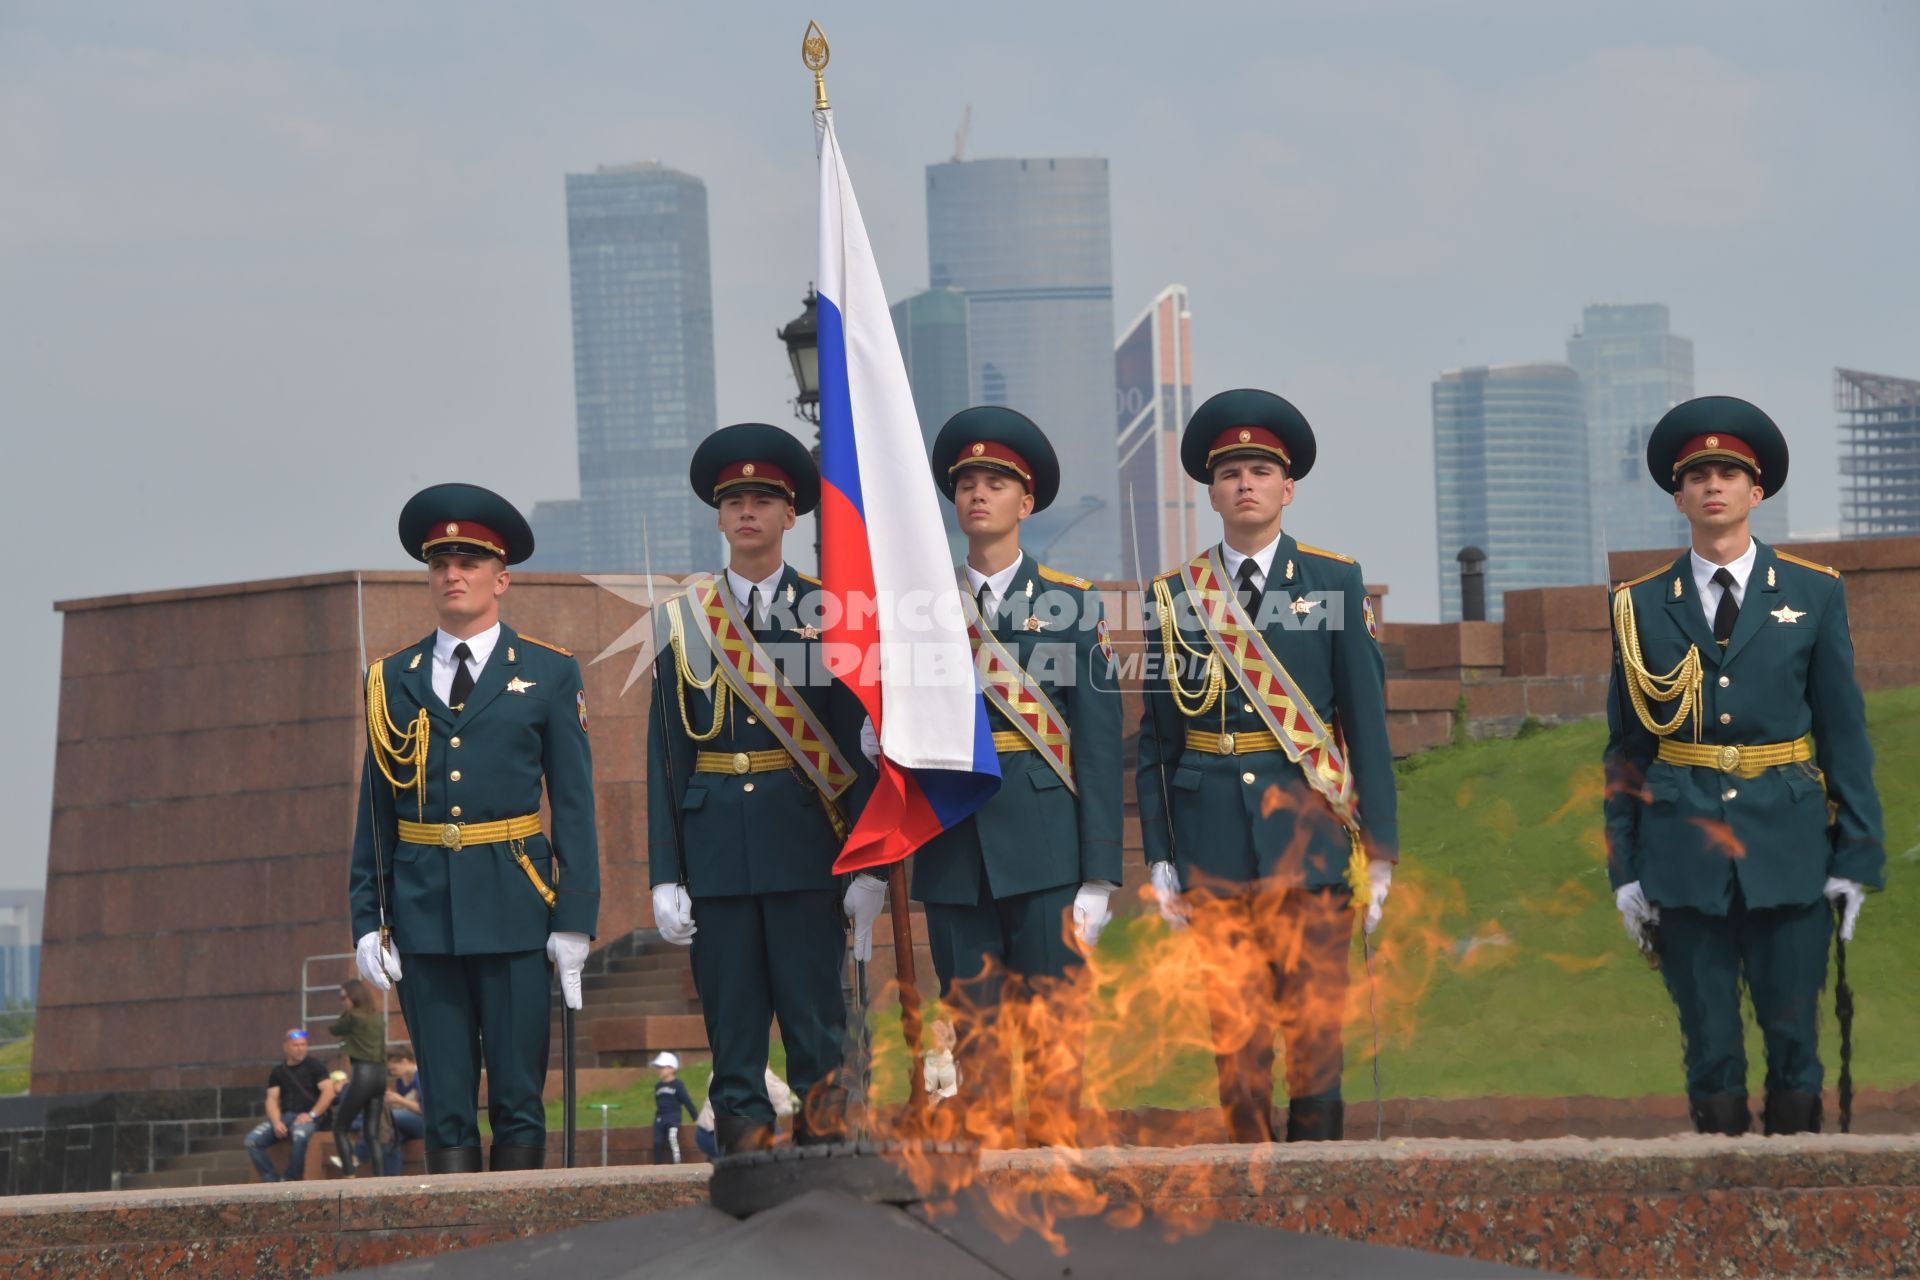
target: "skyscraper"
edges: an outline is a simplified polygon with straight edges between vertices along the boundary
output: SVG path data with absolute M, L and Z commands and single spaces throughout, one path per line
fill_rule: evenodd
M 1619 550 L 1678 547 L 1687 543 L 1686 525 L 1668 494 L 1650 483 L 1644 449 L 1651 430 L 1669 408 L 1693 396 L 1693 345 L 1690 339 L 1670 334 L 1668 307 L 1658 303 L 1631 305 L 1590 305 L 1584 308 L 1581 326 L 1567 342 L 1568 363 L 1580 374 L 1587 422 L 1593 534 L 1597 570 L 1604 577 L 1606 554 Z
M 1038 423 L 1056 447 L 1063 474 L 1060 495 L 1050 510 L 1028 521 L 1021 543 L 1038 557 L 1083 576 L 1111 576 L 1120 568 L 1117 471 L 1110 409 L 1114 370 L 1108 162 L 1104 159 L 990 159 L 933 164 L 926 169 L 930 287 L 956 289 L 968 298 L 974 402 L 1013 406 Z
M 1515 589 L 1600 581 L 1593 553 L 1589 504 L 1587 436 L 1579 374 L 1568 365 L 1545 363 L 1455 369 L 1442 374 L 1433 386 L 1439 577 L 1443 621 L 1462 617 L 1457 557 L 1463 547 L 1476 546 L 1486 553 L 1487 619 L 1503 618 L 1503 593 Z
M 580 495 L 578 506 L 539 504 L 554 523 L 555 556 L 536 555 L 532 567 L 598 572 L 639 572 L 650 536 L 652 564 L 662 572 L 705 567 L 716 558 L 719 543 L 712 512 L 686 488 L 686 462 L 694 446 L 717 426 L 706 190 L 699 179 L 650 161 L 566 176 Z M 576 564 L 557 561 L 571 549 L 579 556 Z
M 1920 381 L 1835 368 L 1835 410 L 1841 414 L 1840 505 L 1841 535 L 1847 538 L 1878 537 L 1920 534 Z
M 1190 347 L 1190 308 L 1185 286 L 1169 285 L 1139 314 L 1116 345 L 1114 357 L 1121 512 L 1120 548 L 1123 580 L 1134 582 L 1192 557 L 1198 552 L 1197 512 L 1200 505 L 1199 488 L 1183 471 L 1179 455 L 1180 435 L 1193 410 Z M 1140 562 L 1135 562 L 1134 547 L 1137 538 Z
M 967 296 L 951 289 L 929 289 L 893 304 L 890 312 L 907 373 L 923 438 L 931 449 L 932 441 L 949 417 L 973 404 Z

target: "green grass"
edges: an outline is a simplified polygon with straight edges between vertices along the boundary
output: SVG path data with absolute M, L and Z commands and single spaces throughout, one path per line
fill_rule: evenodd
M 33 1048 L 33 1036 L 29 1034 L 23 1038 L 0 1047 L 0 1096 L 27 1093 L 29 1085 L 30 1070 Z

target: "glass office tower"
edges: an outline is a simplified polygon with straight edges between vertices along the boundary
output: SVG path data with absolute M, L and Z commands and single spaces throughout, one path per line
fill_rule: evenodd
M 1441 615 L 1446 622 L 1462 617 L 1457 554 L 1469 545 L 1486 552 L 1487 619 L 1503 619 L 1503 594 L 1509 590 L 1600 581 L 1593 550 L 1589 501 L 1587 431 L 1579 375 L 1568 365 L 1544 363 L 1455 369 L 1442 374 L 1432 387 Z
M 989 159 L 931 164 L 926 171 L 930 285 L 967 296 L 974 402 L 1005 404 L 1030 416 L 1048 435 L 1061 459 L 1062 487 L 1054 506 L 1025 525 L 1021 542 L 1036 558 L 1085 577 L 1112 577 L 1120 569 L 1119 496 L 1112 413 L 1114 366 L 1108 161 L 1103 158 Z

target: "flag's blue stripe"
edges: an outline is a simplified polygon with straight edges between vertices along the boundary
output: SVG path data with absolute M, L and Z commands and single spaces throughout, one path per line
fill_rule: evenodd
M 850 402 L 849 375 L 843 315 L 835 301 L 820 293 L 817 298 L 818 351 L 822 482 L 838 490 L 865 521 L 865 514 Z
M 975 704 L 974 745 L 975 771 L 923 769 L 915 771 L 915 776 L 930 807 L 944 829 L 950 829 L 976 811 L 999 789 L 1002 781 L 984 699 L 976 694 Z

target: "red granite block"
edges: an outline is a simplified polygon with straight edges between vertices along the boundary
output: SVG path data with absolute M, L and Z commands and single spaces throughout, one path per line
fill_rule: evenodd
M 252 848 L 274 853 L 342 852 L 350 847 L 357 786 L 344 780 L 337 785 L 235 795 L 174 798 L 148 804 L 123 803 L 97 808 L 56 808 L 53 819 L 50 865 L 61 871 L 107 871 L 145 865 L 200 863 L 229 857 L 230 841 L 214 833 L 244 832 Z
M 1402 757 L 1446 743 L 1451 739 L 1453 718 L 1450 713 L 1428 712 L 1388 712 L 1389 737 L 1393 755 Z
M 502 601 L 502 618 L 515 630 L 570 650 L 584 666 L 596 656 L 604 644 L 600 637 L 598 597 L 601 589 L 577 579 L 575 584 L 541 586 L 514 584 Z
M 1409 672 L 1466 667 L 1500 666 L 1503 661 L 1503 641 L 1501 624 L 1488 622 L 1460 622 L 1439 624 L 1404 624 L 1395 630 L 1393 639 L 1404 647 L 1404 662 Z
M 1604 713 L 1607 688 L 1605 676 L 1579 676 L 1526 680 L 1525 687 L 1528 714 L 1547 720 L 1566 720 L 1593 717 Z
M 688 1048 L 706 1049 L 707 1041 L 703 1018 L 699 1015 L 646 1015 L 637 1017 L 602 1018 L 591 1021 L 591 1043 L 594 1052 L 600 1054 Z
M 1510 632 L 1505 637 L 1505 661 L 1503 673 L 1508 678 L 1544 675 L 1546 666 L 1546 633 L 1542 631 Z
M 1470 720 L 1516 717 L 1525 715 L 1525 692 L 1523 682 L 1505 678 L 1467 683 L 1462 687 L 1467 700 L 1467 713 Z
M 1460 681 L 1447 679 L 1399 679 L 1387 681 L 1385 687 L 1386 705 L 1389 712 L 1454 711 L 1462 692 L 1463 687 Z
M 1542 674 L 1549 676 L 1577 675 L 1608 672 L 1612 658 L 1612 637 L 1608 631 L 1549 631 L 1543 635 Z

